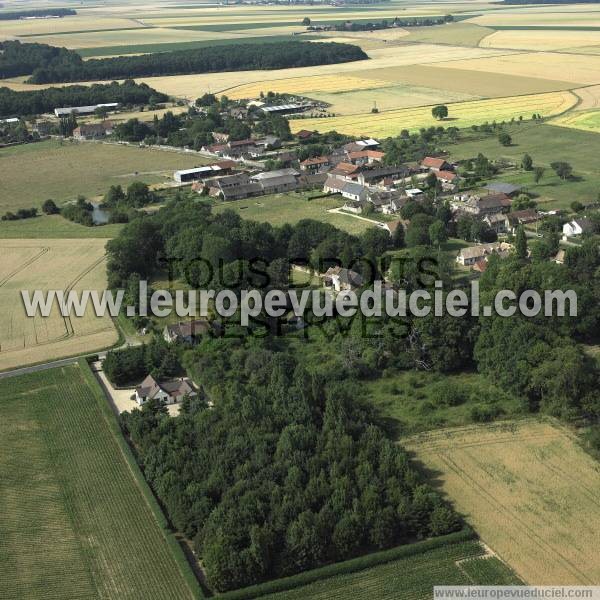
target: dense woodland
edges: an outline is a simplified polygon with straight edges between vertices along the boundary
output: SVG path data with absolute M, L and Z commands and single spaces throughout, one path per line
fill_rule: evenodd
M 188 357 L 192 367 L 202 373 L 203 380 L 218 397 L 218 404 L 210 410 L 204 397 L 184 402 L 179 419 L 165 418 L 164 409 L 151 405 L 124 416 L 124 424 L 138 450 L 146 476 L 160 497 L 176 527 L 193 539 L 211 588 L 221 591 L 245 586 L 416 539 L 446 533 L 460 528 L 460 520 L 429 487 L 421 484 L 405 453 L 374 425 L 368 409 L 350 382 L 331 382 L 319 374 L 308 372 L 288 353 L 270 349 L 266 344 L 229 341 L 211 341 Z
M 0 116 L 14 116 L 35 115 L 53 111 L 56 107 L 82 106 L 116 102 L 124 106 L 133 105 L 156 104 L 167 100 L 167 96 L 151 88 L 146 84 L 138 84 L 131 80 L 127 80 L 122 83 L 114 82 L 107 84 L 96 84 L 89 86 L 69 86 L 30 91 L 15 91 L 5 87 L 0 87 Z
M 157 53 L 134 56 L 124 56 L 84 61 L 76 51 L 39 44 L 30 44 L 14 41 L 0 43 L 0 77 L 7 77 L 31 74 L 29 82 L 38 84 L 92 80 L 105 80 L 152 76 L 248 70 L 264 70 L 338 63 L 368 59 L 367 55 L 358 46 L 340 43 L 268 42 L 257 44 L 241 44 Z

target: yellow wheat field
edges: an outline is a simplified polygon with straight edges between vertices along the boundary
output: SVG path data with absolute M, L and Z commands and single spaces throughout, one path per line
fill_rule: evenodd
M 535 53 L 525 52 L 523 53 L 510 55 L 451 61 L 443 65 L 449 69 L 462 69 L 492 73 L 499 75 L 514 75 L 544 79 L 565 81 L 581 85 L 588 85 L 600 83 L 600 56 L 561 53 L 557 52 L 541 52 Z
M 491 11 L 469 20 L 468 22 L 486 26 L 564 26 L 579 27 L 600 26 L 600 15 L 588 5 L 583 5 L 523 7 L 498 11 Z
M 415 436 L 402 444 L 415 453 L 417 461 L 431 471 L 459 512 L 463 513 L 485 542 L 505 560 L 526 583 L 534 585 L 600 585 L 600 556 L 596 550 L 600 535 L 600 465 L 584 452 L 567 431 L 548 423 L 526 422 L 464 427 Z
M 548 50 L 558 50 L 578 46 L 587 46 L 600 45 L 600 31 L 553 30 L 502 30 L 491 34 L 482 39 L 479 45 L 483 47 L 513 49 Z
M 302 95 L 317 92 L 324 92 L 331 93 L 391 86 L 389 82 L 350 76 L 333 75 L 289 78 L 263 82 L 256 82 L 235 87 L 224 92 L 230 99 L 240 99 L 257 98 L 261 92 L 266 93 L 270 91 L 278 93 L 285 93 Z
M 0 371 L 12 368 L 106 348 L 115 343 L 118 337 L 109 316 L 98 319 L 89 308 L 83 317 L 74 316 L 63 318 L 55 306 L 48 318 L 27 316 L 21 300 L 21 290 L 73 289 L 78 290 L 106 290 L 105 246 L 107 239 L 57 240 L 30 239 L 26 240 L 0 240 L 0 254 L 3 259 L 0 264 L 0 351 Z
M 383 137 L 398 135 L 402 129 L 417 130 L 423 127 L 442 125 L 462 128 L 493 121 L 508 121 L 513 118 L 517 119 L 521 116 L 525 119 L 529 119 L 533 113 L 540 114 L 544 117 L 561 114 L 575 105 L 578 97 L 568 91 L 541 94 L 464 102 L 448 105 L 449 119 L 442 122 L 435 120 L 431 113 L 431 106 L 387 111 L 376 114 L 359 114 L 329 118 L 297 119 L 289 121 L 293 132 L 303 129 L 317 130 L 323 132 L 334 130 L 345 134 L 359 136 L 365 135 Z

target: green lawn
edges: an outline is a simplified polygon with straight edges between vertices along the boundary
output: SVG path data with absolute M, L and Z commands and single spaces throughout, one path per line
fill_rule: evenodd
M 399 436 L 441 427 L 457 426 L 473 422 L 472 410 L 474 406 L 495 408 L 498 412 L 498 417 L 515 417 L 522 413 L 523 409 L 518 399 L 495 385 L 483 376 L 476 373 L 463 373 L 455 375 L 442 375 L 437 373 L 412 371 L 381 378 L 364 384 L 369 399 L 380 415 Z M 449 386 L 460 403 L 455 405 L 448 405 L 449 396 L 447 390 Z
M 139 471 L 101 389 L 86 363 L 0 380 L 3 416 L 0 422 L 0 473 L 2 504 L 0 523 L 0 595 L 4 598 L 31 600 L 46 598 L 113 599 L 156 598 L 195 598 L 197 589 L 191 571 Z
M 522 583 L 514 573 L 503 563 L 495 557 L 482 557 L 482 548 L 475 540 L 451 545 L 431 550 L 353 573 L 334 576 L 295 589 L 266 596 L 265 600 L 372 600 L 431 600 L 434 585 L 517 585 Z
M 205 158 L 152 149 L 95 143 L 79 143 L 68 141 L 49 140 L 41 142 L 0 149 L 0 163 L 2 167 L 2 185 L 0 189 L 0 214 L 20 208 L 39 207 L 49 197 L 60 203 L 73 199 L 80 194 L 91 197 L 105 193 L 110 185 L 119 184 L 125 187 L 134 181 L 140 180 L 150 184 L 171 179 L 174 170 L 188 168 L 208 162 Z
M 66 238 L 115 238 L 122 228 L 123 224 L 112 224 L 100 226 L 89 227 L 74 223 L 58 215 L 49 216 L 41 215 L 35 218 L 13 221 L 0 221 L 0 239 L 17 239 L 30 238 L 43 239 Z
M 340 207 L 345 201 L 339 196 L 309 200 L 310 196 L 316 195 L 320 192 L 311 192 L 294 192 L 270 195 L 227 202 L 214 202 L 212 210 L 216 213 L 229 209 L 237 211 L 243 219 L 268 222 L 275 226 L 280 226 L 286 223 L 294 224 L 300 220 L 308 218 L 326 222 L 350 233 L 357 235 L 374 225 L 360 219 L 342 214 L 332 214 L 327 212 L 328 209 Z M 379 214 L 368 218 L 379 219 Z
M 506 158 L 519 164 L 524 154 L 528 153 L 532 156 L 535 165 L 546 167 L 546 172 L 539 184 L 535 184 L 532 173 L 523 172 L 519 169 L 501 174 L 498 178 L 503 181 L 518 183 L 525 186 L 526 190 L 539 196 L 538 201 L 542 209 L 568 208 L 572 201 L 578 200 L 584 203 L 596 201 L 600 190 L 600 174 L 597 158 L 600 152 L 600 134 L 543 124 L 533 125 L 529 124 L 507 128 L 514 142 L 511 147 L 503 147 L 494 135 L 483 139 L 469 139 L 447 147 L 452 159 L 457 160 L 475 157 L 480 152 L 492 159 Z M 550 168 L 550 163 L 556 161 L 565 161 L 570 163 L 574 170 L 574 179 L 569 181 L 561 181 Z

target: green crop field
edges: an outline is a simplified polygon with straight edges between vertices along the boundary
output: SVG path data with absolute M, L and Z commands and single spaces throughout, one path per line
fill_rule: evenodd
M 577 199 L 584 203 L 596 201 L 600 187 L 600 175 L 598 171 L 596 157 L 600 151 L 600 134 L 544 124 L 532 126 L 515 126 L 508 129 L 513 141 L 511 147 L 505 147 L 500 144 L 495 136 L 464 141 L 447 147 L 452 159 L 457 160 L 476 156 L 480 152 L 491 159 L 506 158 L 519 164 L 524 154 L 529 152 L 536 165 L 546 168 L 542 181 L 535 185 L 533 174 L 518 170 L 500 175 L 499 180 L 518 183 L 524 186 L 528 192 L 535 194 L 542 209 L 567 208 L 573 200 Z M 560 180 L 549 167 L 553 161 L 568 161 L 573 167 L 574 179 L 566 181 Z
M 124 187 L 134 181 L 143 181 L 150 184 L 160 182 L 172 177 L 173 170 L 189 168 L 208 162 L 205 158 L 197 156 L 187 156 L 179 153 L 108 144 L 63 142 L 53 140 L 0 149 L 0 161 L 4 173 L 10 173 L 10 177 L 3 177 L 0 193 L 0 213 L 33 206 L 40 207 L 44 200 L 51 198 L 59 203 L 75 199 L 77 195 L 82 194 L 89 197 L 105 193 L 110 185 L 120 184 Z
M 120 434 L 116 421 L 100 388 L 86 364 L 82 364 L 0 380 L 3 415 L 0 424 L 0 472 L 2 507 L 0 522 L 0 597 L 14 599 L 93 599 L 97 598 L 134 599 L 194 598 L 193 576 L 177 544 L 169 532 Z
M 472 541 L 446 546 L 390 562 L 350 574 L 335 576 L 292 590 L 263 597 L 267 600 L 344 600 L 348 598 L 355 600 L 423 600 L 432 598 L 432 586 L 437 585 L 466 585 L 485 584 L 508 585 L 521 583 L 514 573 L 503 563 L 494 557 L 484 555 L 484 550 L 478 542 Z

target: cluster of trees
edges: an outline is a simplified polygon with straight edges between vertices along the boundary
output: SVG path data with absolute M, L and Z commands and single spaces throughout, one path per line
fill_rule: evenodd
M 0 20 L 17 20 L 25 18 L 59 17 L 69 16 L 77 14 L 75 10 L 64 8 L 53 8 L 51 9 L 44 9 L 28 10 L 5 12 L 0 12 Z
M 34 207 L 29 209 L 18 209 L 16 213 L 11 212 L 9 211 L 4 214 L 1 218 L 2 221 L 11 221 L 32 218 L 36 217 L 38 213 L 38 209 Z
M 436 127 L 422 128 L 419 132 L 411 133 L 405 129 L 401 131 L 399 136 L 383 140 L 381 149 L 386 153 L 384 160 L 385 164 L 396 165 L 405 162 L 419 161 L 424 157 L 437 152 L 440 142 L 453 142 L 459 139 L 460 133 L 458 129 L 454 127 L 445 128 L 441 126 Z
M 269 224 L 244 220 L 232 210 L 213 215 L 209 204 L 199 204 L 192 199 L 182 198 L 171 202 L 154 215 L 140 216 L 128 224 L 119 235 L 107 244 L 109 281 L 110 287 L 123 287 L 131 274 L 136 273 L 143 277 L 151 275 L 157 267 L 164 268 L 166 262 L 173 276 L 179 277 L 194 287 L 209 286 L 214 289 L 241 287 L 245 284 L 259 286 L 288 284 L 290 262 L 304 262 L 322 273 L 339 259 L 344 267 L 359 261 L 353 268 L 367 278 L 374 277 L 370 264 L 390 248 L 403 246 L 402 232 L 392 239 L 386 230 L 371 228 L 357 238 L 323 222 L 305 219 L 296 224 L 273 227 Z M 264 274 L 255 273 L 258 267 L 252 269 L 252 262 L 257 260 L 267 267 Z
M 527 401 L 529 410 L 566 418 L 585 418 L 597 423 L 600 419 L 600 396 L 597 386 L 600 373 L 594 360 L 585 354 L 578 342 L 594 342 L 600 329 L 600 280 L 600 247 L 597 239 L 588 239 L 579 247 L 571 247 L 566 250 L 565 265 L 558 265 L 541 256 L 539 260 L 526 261 L 518 247 L 515 257 L 503 260 L 491 256 L 486 271 L 481 279 L 482 303 L 489 302 L 500 289 L 509 289 L 519 293 L 528 290 L 537 290 L 544 298 L 544 290 L 571 289 L 577 292 L 577 317 L 549 318 L 542 315 L 531 319 L 516 313 L 511 319 L 495 316 L 480 320 L 480 329 L 474 349 L 474 356 L 479 370 Z
M 136 105 L 167 101 L 167 96 L 151 88 L 145 84 L 137 84 L 131 80 L 127 80 L 122 83 L 114 82 L 107 84 L 96 84 L 89 86 L 69 86 L 29 91 L 15 91 L 5 87 L 0 87 L 0 116 L 27 115 L 35 115 L 52 111 L 58 107 L 81 106 L 116 102 L 122 105 Z
M 155 193 L 150 190 L 148 185 L 139 181 L 130 183 L 125 192 L 121 185 L 112 185 L 104 196 L 102 207 L 108 209 L 141 208 L 151 203 L 156 201 L 157 197 Z
M 397 17 L 390 21 L 384 19 L 378 22 L 348 21 L 333 24 L 329 28 L 339 31 L 369 31 L 378 30 L 396 27 L 422 27 L 440 25 L 454 21 L 453 15 L 446 15 L 441 17 L 413 18 L 408 18 L 402 19 Z M 316 30 L 324 28 L 317 26 L 309 26 L 308 30 Z M 310 25 L 310 20 L 307 24 L 304 20 L 302 24 Z
M 0 145 L 5 144 L 13 144 L 24 143 L 39 140 L 39 135 L 36 133 L 30 133 L 27 128 L 24 122 L 20 121 L 17 123 L 0 123 Z
M 63 61 L 52 60 L 35 67 L 29 81 L 36 84 L 47 83 L 114 79 L 151 76 L 248 70 L 263 70 L 329 64 L 361 60 L 369 57 L 356 45 L 335 43 L 307 43 L 296 41 L 287 42 L 268 42 L 257 44 L 243 44 L 156 53 L 137 56 L 124 56 L 83 61 L 76 52 L 70 51 Z
M 107 377 L 114 385 L 121 386 L 137 384 L 150 373 L 157 380 L 181 375 L 182 369 L 176 345 L 169 345 L 161 336 L 154 336 L 148 344 L 133 346 L 108 352 L 103 365 L 103 370 Z
M 234 589 L 426 537 L 448 533 L 462 527 L 459 519 L 432 489 L 422 484 L 404 452 L 381 432 L 353 383 L 340 381 L 334 373 L 327 376 L 304 369 L 291 354 L 270 349 L 268 343 L 209 340 L 187 356 L 188 370 L 198 373 L 210 396 L 186 401 L 177 420 L 166 417 L 163 408 L 150 404 L 123 417 L 124 426 L 136 446 L 145 474 L 176 527 L 192 540 L 211 588 L 218 591 Z M 208 409 L 207 399 L 213 400 L 214 408 Z
M 148 144 L 156 144 L 165 143 L 172 146 L 189 147 L 198 150 L 215 142 L 212 132 L 228 134 L 231 141 L 246 139 L 252 134 L 258 136 L 273 135 L 284 141 L 292 138 L 288 120 L 278 115 L 265 115 L 260 111 L 255 111 L 245 119 L 239 119 L 228 115 L 223 111 L 234 104 L 224 97 L 218 101 L 211 95 L 205 95 L 197 100 L 196 104 L 200 109 L 190 108 L 187 114 L 175 115 L 169 111 L 159 118 L 155 116 L 152 123 L 146 123 L 134 118 L 116 126 L 114 134 L 119 139 L 132 142 L 143 141 Z
M 60 214 L 66 219 L 79 224 L 90 227 L 94 225 L 92 216 L 93 210 L 92 204 L 88 202 L 84 196 L 78 196 L 77 200 L 72 204 L 68 204 L 62 207 Z

